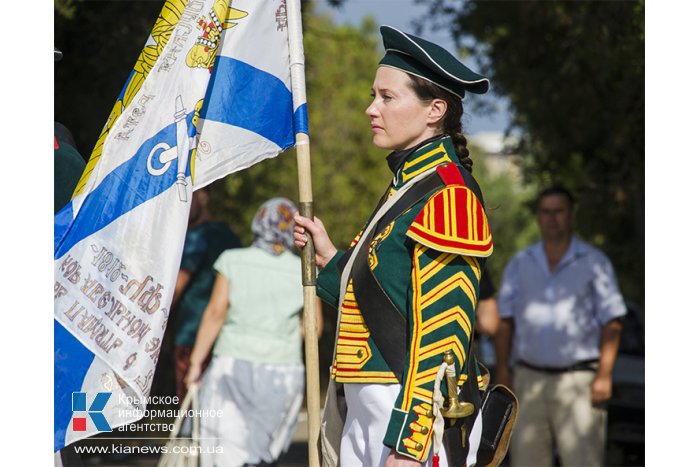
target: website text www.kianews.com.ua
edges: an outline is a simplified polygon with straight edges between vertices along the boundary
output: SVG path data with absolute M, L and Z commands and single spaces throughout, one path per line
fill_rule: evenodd
M 110 445 L 94 446 L 74 446 L 75 452 L 79 454 L 159 454 L 166 454 L 170 453 L 177 454 L 197 454 L 208 453 L 212 454 L 221 452 L 223 448 L 220 446 L 189 446 L 185 445 L 181 446 L 155 445 L 136 446 L 115 444 Z

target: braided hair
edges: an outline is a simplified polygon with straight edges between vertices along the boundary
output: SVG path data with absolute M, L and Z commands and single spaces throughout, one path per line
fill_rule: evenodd
M 411 82 L 411 86 L 414 91 L 420 100 L 427 102 L 437 99 L 441 99 L 447 102 L 447 109 L 442 121 L 443 131 L 449 135 L 453 142 L 455 150 L 461 164 L 471 173 L 473 164 L 467 144 L 467 140 L 462 131 L 462 126 L 461 119 L 463 112 L 463 107 L 462 100 L 456 95 L 428 81 L 408 73 Z

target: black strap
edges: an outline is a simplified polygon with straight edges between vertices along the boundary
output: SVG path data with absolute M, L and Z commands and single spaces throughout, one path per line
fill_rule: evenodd
M 399 382 L 403 382 L 403 373 L 408 346 L 408 322 L 388 296 L 377 280 L 369 265 L 369 247 L 376 234 L 382 231 L 400 215 L 437 188 L 445 185 L 437 170 L 409 189 L 380 219 L 361 245 L 357 244 L 343 255 L 338 263 L 338 269 L 342 272 L 354 248 L 361 248 L 358 252 L 351 270 L 355 298 L 371 336 L 380 353 Z M 483 200 L 480 188 L 471 174 L 461 166 L 457 164 L 465 184 L 477 196 L 483 207 Z M 386 200 L 390 190 L 387 191 L 370 218 L 371 220 Z M 473 361 L 471 342 L 470 338 L 470 355 L 468 362 Z
M 401 383 L 403 379 L 403 373 L 408 343 L 408 328 L 406 319 L 397 308 L 388 296 L 375 277 L 368 263 L 369 255 L 369 247 L 377 232 L 381 232 L 397 217 L 437 188 L 444 185 L 438 173 L 435 172 L 413 186 L 393 205 L 365 238 L 361 245 L 351 270 L 351 277 L 353 282 L 355 298 L 373 340 L 389 367 Z
M 471 173 L 462 166 L 458 164 L 457 166 L 459 169 L 463 179 L 466 187 L 470 189 L 477 197 L 482 206 L 485 206 L 482 193 L 480 187 Z
M 479 186 L 472 174 L 459 164 L 456 164 L 461 174 L 467 188 L 469 188 L 477 197 L 482 206 L 484 207 L 483 196 Z M 358 245 L 355 245 L 349 249 L 344 253 L 336 264 L 337 270 L 341 275 L 354 249 Z M 391 183 L 378 203 L 369 219 L 371 220 L 388 198 L 388 195 L 392 187 Z M 380 222 L 382 222 L 382 228 L 378 228 L 376 231 L 380 232 L 392 221 L 406 209 L 402 209 L 397 215 L 392 217 L 390 216 L 391 212 L 387 213 Z M 404 196 L 408 195 L 408 191 Z M 400 200 L 397 204 L 401 202 Z M 427 177 L 431 178 L 432 176 Z
M 337 269 L 338 273 L 342 275 L 342 273 L 356 245 L 347 250 L 341 257 L 336 264 Z M 383 194 L 369 218 L 367 225 L 373 219 L 375 215 L 383 205 L 389 197 L 389 192 L 390 194 L 392 187 L 391 182 L 384 194 Z

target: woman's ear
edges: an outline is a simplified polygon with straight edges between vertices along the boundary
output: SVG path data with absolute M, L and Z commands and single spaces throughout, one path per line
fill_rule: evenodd
M 428 123 L 433 124 L 438 122 L 442 120 L 445 115 L 447 108 L 447 104 L 445 100 L 439 99 L 433 99 L 430 104 L 428 115 Z

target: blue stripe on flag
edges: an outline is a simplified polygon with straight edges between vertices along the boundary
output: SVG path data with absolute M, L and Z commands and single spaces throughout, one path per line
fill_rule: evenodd
M 95 357 L 93 353 L 85 347 L 56 320 L 54 320 L 54 452 L 65 446 L 66 433 L 72 419 L 72 393 L 80 391 L 86 374 Z
M 126 91 L 130 84 L 133 77 L 136 72 L 136 70 L 132 69 L 117 99 L 117 101 L 122 101 L 122 105 L 123 105 L 123 101 L 126 93 Z
M 70 226 L 73 220 L 73 203 L 70 202 L 54 215 L 54 251 L 55 251 L 61 240 Z
M 166 143 L 170 146 L 176 146 L 176 124 L 173 123 L 164 128 L 154 136 L 143 143 L 135 155 L 116 168 L 104 178 L 98 187 L 87 195 L 74 220 L 66 227 L 65 222 L 70 221 L 63 209 L 55 216 L 55 232 L 54 259 L 58 259 L 71 249 L 75 244 L 105 227 L 123 215 L 164 192 L 175 183 L 177 175 L 177 160 L 173 160 L 169 169 L 160 176 L 152 176 L 147 169 L 147 159 L 154 146 L 159 143 Z M 188 133 L 195 134 L 191 123 L 193 112 L 186 117 L 188 124 Z M 159 152 L 153 156 L 153 166 L 160 169 Z M 188 150 L 188 162 L 185 175 L 190 176 L 189 154 Z M 57 238 L 58 233 L 66 233 Z
M 281 80 L 244 62 L 229 57 L 219 56 L 213 70 L 210 84 L 202 111 L 202 118 L 236 126 L 258 134 L 273 142 L 284 150 L 294 144 L 292 113 L 293 105 L 291 92 Z
M 306 102 L 297 108 L 294 113 L 294 129 L 295 133 L 302 133 L 309 134 L 308 129 L 307 106 Z

